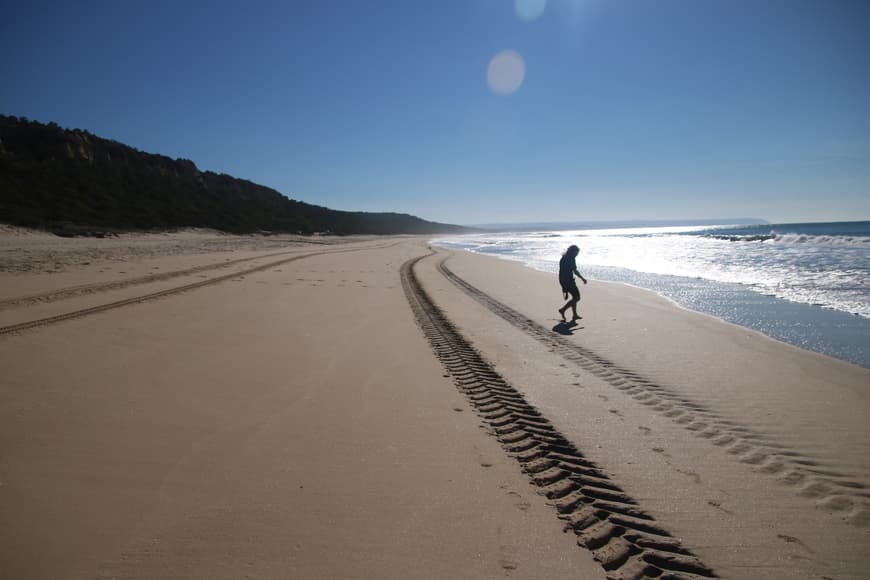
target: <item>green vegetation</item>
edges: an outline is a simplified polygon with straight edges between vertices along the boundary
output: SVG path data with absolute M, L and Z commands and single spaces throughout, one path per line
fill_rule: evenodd
M 353 234 L 424 234 L 471 231 L 463 227 L 430 222 L 405 214 L 338 211 L 289 199 L 273 189 L 227 175 L 199 170 L 192 161 L 145 153 L 118 142 L 101 138 L 82 130 L 66 130 L 54 123 L 44 124 L 17 117 L 0 115 L 0 223 L 51 230 L 62 235 L 73 235 L 95 231 L 163 230 L 187 227 L 202 227 L 237 233 L 257 232 Z

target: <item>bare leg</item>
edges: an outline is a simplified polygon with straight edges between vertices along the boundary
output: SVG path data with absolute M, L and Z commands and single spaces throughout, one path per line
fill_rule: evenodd
M 578 313 L 576 308 L 577 304 L 580 301 L 576 300 L 571 300 L 570 305 L 572 312 L 573 316 L 573 320 L 577 320 L 577 319 L 581 318 Z
M 572 298 L 567 301 L 558 311 L 561 316 L 563 321 L 566 321 L 565 314 L 568 308 L 571 308 L 575 319 L 578 317 L 576 311 L 576 306 L 577 300 L 572 297 Z

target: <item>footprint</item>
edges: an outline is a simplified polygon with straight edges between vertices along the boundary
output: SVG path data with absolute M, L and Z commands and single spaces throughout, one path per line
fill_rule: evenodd
M 787 543 L 791 543 L 796 544 L 800 546 L 807 551 L 811 553 L 815 553 L 814 550 L 809 547 L 799 539 L 793 536 L 782 534 L 777 534 L 777 538 L 781 539 Z
M 732 515 L 733 515 L 733 512 L 727 509 L 722 507 L 720 502 L 716 500 L 709 500 L 708 499 L 707 504 L 727 514 Z
M 700 485 L 701 483 L 701 479 L 700 475 L 690 470 L 676 469 L 677 472 L 687 476 L 693 480 L 695 484 Z

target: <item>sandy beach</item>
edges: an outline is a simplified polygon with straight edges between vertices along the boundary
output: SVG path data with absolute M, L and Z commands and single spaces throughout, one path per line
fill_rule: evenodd
M 7 228 L 0 233 L 0 573 L 1 578 L 778 578 L 857 579 L 870 576 L 870 370 L 768 339 L 758 333 L 679 308 L 651 292 L 592 279 L 583 291 L 578 324 L 558 324 L 561 295 L 554 276 L 499 259 L 430 248 L 425 237 L 331 238 L 228 236 L 204 231 L 73 240 Z

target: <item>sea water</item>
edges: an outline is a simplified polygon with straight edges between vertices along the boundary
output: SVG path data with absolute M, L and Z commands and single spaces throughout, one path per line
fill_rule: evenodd
M 682 306 L 760 331 L 779 340 L 870 368 L 870 222 L 789 224 L 631 227 L 585 227 L 506 231 L 484 233 L 436 239 L 433 244 L 516 260 L 541 271 L 556 272 L 561 255 L 570 244 L 579 245 L 578 268 L 587 278 L 621 282 L 652 290 Z

